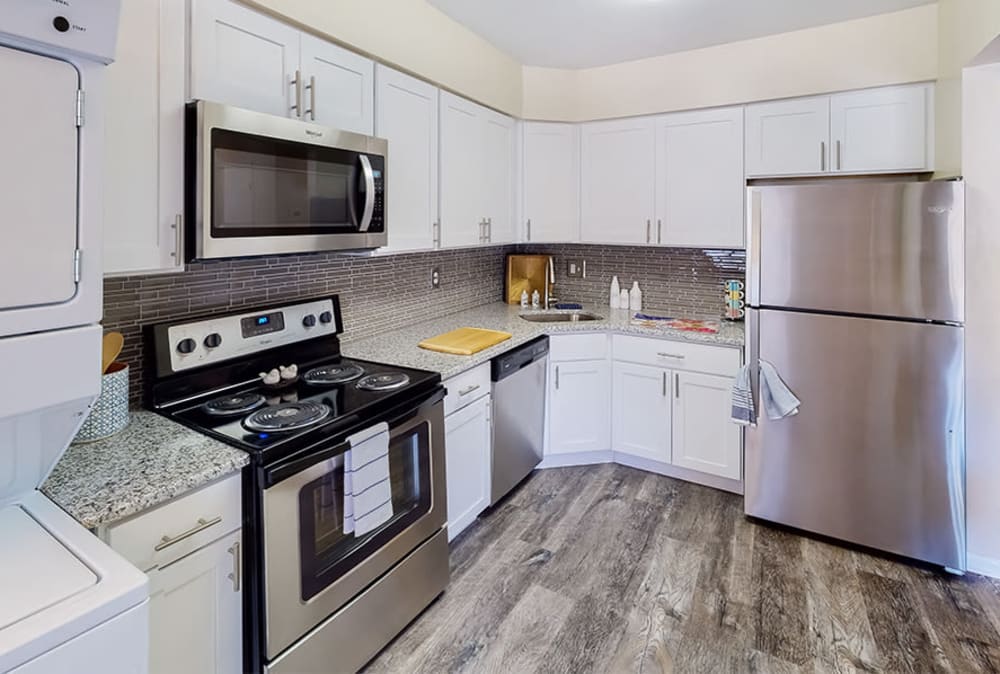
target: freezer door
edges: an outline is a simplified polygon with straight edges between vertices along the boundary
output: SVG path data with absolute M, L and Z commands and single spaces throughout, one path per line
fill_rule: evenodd
M 749 188 L 749 304 L 753 306 L 794 308 L 868 315 L 964 322 L 964 187 L 960 181 L 927 182 L 845 182 L 757 187 Z
M 758 401 L 758 427 L 748 429 L 746 445 L 745 506 L 747 515 L 956 569 L 966 567 L 963 367 L 963 328 L 948 326 L 754 309 L 748 313 L 748 358 L 770 361 L 802 403 L 799 414 L 772 422 L 759 406 L 759 380 L 753 382 Z

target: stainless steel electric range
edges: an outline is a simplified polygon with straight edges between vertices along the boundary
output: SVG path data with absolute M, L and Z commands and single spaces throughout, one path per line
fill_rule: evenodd
M 443 404 L 445 393 L 439 374 L 341 357 L 338 335 L 343 331 L 337 296 L 151 326 L 151 382 L 147 389 L 147 405 L 168 418 L 247 451 L 252 459 L 244 474 L 245 670 L 256 672 L 327 672 L 359 669 L 443 591 L 449 579 L 446 517 Z

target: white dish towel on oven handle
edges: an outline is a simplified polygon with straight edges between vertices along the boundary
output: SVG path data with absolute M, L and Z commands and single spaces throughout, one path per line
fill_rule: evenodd
M 392 518 L 393 513 L 388 453 L 389 447 L 389 425 L 383 422 L 350 436 L 347 441 L 351 448 L 344 455 L 344 534 L 353 533 L 357 536 L 362 536 L 374 530 Z

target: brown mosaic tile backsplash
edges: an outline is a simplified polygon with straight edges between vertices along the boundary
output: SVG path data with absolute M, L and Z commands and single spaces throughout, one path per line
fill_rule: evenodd
M 345 326 L 344 339 L 362 338 L 503 299 L 505 255 L 511 252 L 555 254 L 559 299 L 605 305 L 612 273 L 617 273 L 622 283 L 640 282 L 648 309 L 690 316 L 716 315 L 719 311 L 722 279 L 744 277 L 745 260 L 743 251 L 712 251 L 581 245 L 523 245 L 365 257 L 333 254 L 319 254 L 194 263 L 183 273 L 105 279 L 104 327 L 123 332 L 126 345 L 121 357 L 131 365 L 131 398 L 137 404 L 142 398 L 144 352 L 143 325 L 301 298 L 339 294 Z M 588 279 L 568 279 L 565 274 L 566 259 L 587 259 Z M 441 288 L 431 288 L 431 268 L 441 269 Z

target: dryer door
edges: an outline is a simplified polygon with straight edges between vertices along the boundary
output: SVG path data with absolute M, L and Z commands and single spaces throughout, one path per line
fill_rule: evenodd
M 5 94 L 0 100 L 0 267 L 0 311 L 59 304 L 71 300 L 76 294 L 75 254 L 78 246 L 78 129 L 76 121 L 77 92 L 80 87 L 80 76 L 75 67 L 68 62 L 0 46 L 0 88 Z

